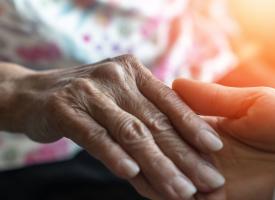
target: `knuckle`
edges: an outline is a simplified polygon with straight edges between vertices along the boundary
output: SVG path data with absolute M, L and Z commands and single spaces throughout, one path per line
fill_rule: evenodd
M 96 84 L 92 83 L 89 79 L 83 78 L 77 78 L 73 80 L 70 85 L 63 89 L 63 93 L 65 94 L 66 98 L 70 99 L 71 101 L 72 102 L 83 105 L 87 106 L 88 102 L 89 101 L 93 102 L 96 104 L 103 98 L 103 94 L 102 93 L 98 88 Z
M 89 80 L 85 78 L 76 78 L 71 81 L 71 86 L 75 89 L 80 90 L 78 89 L 83 90 L 88 90 L 90 89 L 90 85 L 91 85 Z
M 191 149 L 190 149 L 187 147 L 180 147 L 178 148 L 173 148 L 172 152 L 173 150 L 172 154 L 174 154 L 173 156 L 175 159 L 176 160 L 180 162 L 183 162 L 190 161 L 188 160 L 193 158 Z
M 79 140 L 80 144 L 83 144 L 86 148 L 91 149 L 98 144 L 104 142 L 105 139 L 108 134 L 106 130 L 103 128 L 98 128 L 97 130 L 82 132 L 84 133 L 80 134 Z
M 149 138 L 150 138 L 151 134 L 149 132 L 143 124 L 136 120 L 128 119 L 123 119 L 121 123 L 119 125 L 117 131 L 118 137 L 120 142 L 121 142 L 124 144 L 132 144 L 139 143 Z
M 193 120 L 197 118 L 196 117 L 195 113 L 190 110 L 186 110 L 188 111 L 183 112 L 181 117 L 181 121 L 185 123 L 185 124 L 189 124 L 190 122 L 195 121 Z
M 159 113 L 160 114 L 151 115 L 153 114 L 146 114 L 149 122 L 148 123 L 148 127 L 153 133 L 158 134 L 167 133 L 165 132 L 173 131 L 173 127 L 172 127 L 170 122 L 168 118 L 163 114 Z
M 151 78 L 153 77 L 151 71 L 145 67 L 142 63 L 138 58 L 131 54 L 127 54 L 114 58 L 114 59 L 116 62 L 121 64 L 125 69 L 130 76 L 135 79 L 136 82 L 140 85 L 146 85 L 146 80 Z
M 107 62 L 100 65 L 93 71 L 91 75 L 93 78 L 100 79 L 100 81 L 110 82 L 118 83 L 125 82 L 126 80 L 126 74 L 124 69 L 123 66 L 118 63 L 114 61 L 110 61 L 112 62 Z
M 119 56 L 114 59 L 116 60 L 125 62 L 126 60 L 126 62 L 135 63 L 140 63 L 139 59 L 135 56 L 132 54 L 126 54 Z
M 145 67 L 144 66 L 140 60 L 135 56 L 131 54 L 127 54 L 114 58 L 114 60 L 126 67 L 126 69 L 130 70 L 131 68 L 131 72 L 133 70 L 139 74 L 141 74 L 140 72 L 151 74 L 151 72 Z
M 246 115 L 247 110 L 257 102 L 271 102 L 270 99 L 275 97 L 275 91 L 273 88 L 267 87 L 257 87 L 259 88 L 255 88 L 242 100 L 240 108 L 241 108 L 236 114 L 235 112 L 235 117 L 239 117 L 244 115 L 245 113 Z

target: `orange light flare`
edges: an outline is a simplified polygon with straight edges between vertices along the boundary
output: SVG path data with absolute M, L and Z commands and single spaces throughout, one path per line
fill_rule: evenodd
M 275 0 L 228 0 L 232 14 L 238 21 L 241 27 L 244 34 L 245 39 L 249 40 L 250 42 L 259 46 L 261 52 L 275 63 Z

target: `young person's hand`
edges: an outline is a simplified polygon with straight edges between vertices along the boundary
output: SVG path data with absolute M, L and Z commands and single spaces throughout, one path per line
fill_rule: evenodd
M 203 116 L 222 137 L 224 144 L 224 149 L 217 154 L 213 154 L 211 158 L 215 164 L 222 172 L 226 178 L 226 184 L 224 189 L 210 195 L 204 194 L 198 195 L 197 199 L 212 200 L 260 200 L 268 200 L 272 199 L 273 188 L 275 185 L 275 90 L 271 88 L 256 87 L 252 88 L 234 88 L 183 79 L 178 79 L 173 84 L 173 88 L 190 107 L 199 114 Z
M 129 180 L 139 193 L 147 197 L 174 200 L 190 199 L 196 191 L 211 191 L 223 185 L 224 180 L 217 170 L 211 166 L 197 152 L 208 153 L 222 149 L 222 143 L 213 128 L 193 112 L 178 96 L 175 92 L 158 80 L 133 56 L 127 55 L 84 66 L 40 72 L 26 71 L 19 67 L 1 65 L 4 69 L 13 69 L 2 78 L 0 92 L 1 96 L 0 101 L 1 112 L 0 121 L 0 128 L 4 130 L 24 133 L 34 140 L 41 142 L 52 142 L 64 137 L 68 137 L 84 148 L 93 156 L 101 161 L 118 176 Z M 25 72 L 20 77 L 20 69 Z M 15 68 L 19 70 L 16 76 L 15 73 Z

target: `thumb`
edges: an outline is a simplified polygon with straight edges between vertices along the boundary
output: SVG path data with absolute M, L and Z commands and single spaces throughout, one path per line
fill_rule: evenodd
M 253 103 L 257 96 L 257 93 L 254 88 L 236 88 L 223 86 L 216 84 L 205 83 L 197 81 L 184 79 L 178 79 L 173 82 L 173 88 L 178 94 L 193 110 L 202 115 L 217 116 L 232 118 L 236 118 L 245 115 L 247 110 Z

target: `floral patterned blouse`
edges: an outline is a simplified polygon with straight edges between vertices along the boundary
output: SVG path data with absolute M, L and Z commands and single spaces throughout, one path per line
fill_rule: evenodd
M 107 57 L 113 57 L 121 54 L 130 53 L 135 55 L 160 79 L 169 85 L 177 77 L 181 76 L 210 82 L 218 79 L 234 67 L 237 61 L 230 47 L 229 38 L 234 30 L 234 24 L 228 16 L 223 0 L 141 0 L 137 1 L 121 0 L 91 0 L 89 4 L 83 6 L 76 0 L 0 0 L 0 61 L 8 61 L 18 63 L 27 67 L 37 70 L 75 66 L 79 64 L 96 62 Z M 39 144 L 32 141 L 22 134 L 11 134 L 0 132 L 0 171 L 30 165 L 67 159 L 73 156 L 80 148 L 68 139 L 63 139 L 51 144 Z

